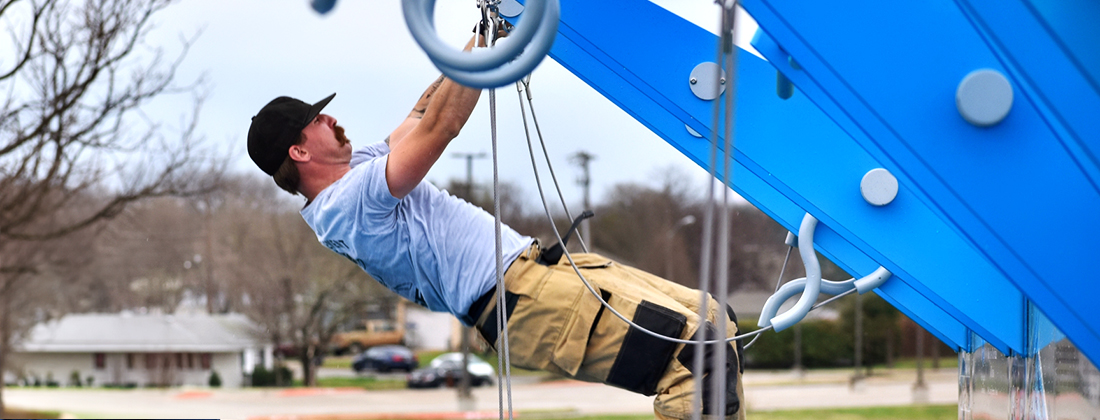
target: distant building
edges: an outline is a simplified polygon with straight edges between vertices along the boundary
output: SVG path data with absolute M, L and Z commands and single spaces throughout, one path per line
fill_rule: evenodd
M 244 315 L 194 315 L 124 314 L 78 314 L 36 325 L 12 355 L 9 375 L 29 383 L 53 381 L 62 386 L 71 386 L 76 376 L 86 386 L 206 386 L 213 371 L 218 372 L 223 387 L 234 388 L 242 386 L 257 364 L 271 370 L 273 345 L 259 338 L 258 330 Z
M 457 343 L 458 337 L 457 332 L 459 324 L 456 318 L 449 313 L 433 312 L 420 306 L 409 305 L 406 316 L 406 333 L 405 338 L 407 346 L 419 350 L 452 350 L 458 348 Z
M 757 320 L 760 316 L 761 310 L 767 300 L 773 293 L 772 291 L 756 290 L 738 290 L 728 295 L 728 303 L 735 312 L 739 320 Z M 839 319 L 839 313 L 834 303 L 833 307 L 825 306 L 810 312 L 805 319 L 813 319 L 835 321 Z M 795 295 L 780 306 L 778 313 L 783 313 L 793 307 L 798 300 L 800 295 Z M 823 295 L 817 300 L 820 301 L 832 296 Z

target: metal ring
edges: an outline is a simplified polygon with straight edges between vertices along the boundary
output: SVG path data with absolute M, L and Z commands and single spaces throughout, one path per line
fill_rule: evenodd
M 442 64 L 449 69 L 471 72 L 483 71 L 496 68 L 512 60 L 521 54 L 525 46 L 530 43 L 540 28 L 540 22 L 544 21 L 543 17 L 548 8 L 547 2 L 557 6 L 558 0 L 529 0 L 515 30 L 510 36 L 512 42 L 486 53 L 468 54 L 451 48 L 440 40 L 434 29 L 434 10 L 435 0 L 401 0 L 407 25 L 414 38 L 434 63 Z M 553 32 L 557 33 L 555 24 Z
M 513 83 L 523 78 L 537 67 L 546 56 L 552 46 L 557 33 L 557 28 L 560 21 L 560 12 L 558 0 L 549 0 L 548 9 L 539 25 L 540 29 L 525 51 L 513 61 L 493 69 L 481 72 L 465 71 L 450 66 L 433 58 L 433 64 L 451 79 L 465 86 L 477 88 L 495 88 Z M 516 43 L 509 35 L 509 44 Z

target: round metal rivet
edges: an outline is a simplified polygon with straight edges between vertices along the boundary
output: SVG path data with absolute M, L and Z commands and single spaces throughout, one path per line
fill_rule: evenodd
M 504 0 L 500 2 L 498 7 L 499 13 L 503 16 L 511 18 L 519 15 L 524 10 L 524 6 L 515 0 Z
M 866 173 L 863 177 L 860 184 L 860 191 L 864 199 L 870 204 L 876 206 L 884 206 L 890 203 L 896 198 L 898 191 L 898 183 L 896 178 L 887 170 L 883 168 L 876 168 Z
M 689 134 L 694 137 L 698 138 L 702 138 L 703 136 L 695 130 L 686 124 L 685 123 L 685 127 Z
M 1010 82 L 1002 73 L 991 69 L 980 69 L 970 73 L 959 83 L 956 93 L 956 103 L 958 111 L 963 118 L 971 124 L 980 127 L 989 127 L 997 124 L 1005 118 L 1012 107 L 1013 99 L 1013 90 Z
M 689 82 L 693 85 L 697 84 L 697 79 L 695 78 L 691 78 Z

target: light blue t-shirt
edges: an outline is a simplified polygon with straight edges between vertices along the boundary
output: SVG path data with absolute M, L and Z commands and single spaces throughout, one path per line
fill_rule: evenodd
M 495 232 L 494 216 L 423 181 L 400 201 L 390 194 L 385 175 L 390 149 L 385 142 L 365 146 L 353 153 L 350 171 L 320 193 L 300 213 L 323 245 L 351 260 L 386 287 L 400 295 L 433 311 L 450 312 L 462 320 L 475 300 L 493 287 L 496 281 Z M 502 226 L 504 268 L 529 246 L 533 239 L 516 232 L 507 226 Z

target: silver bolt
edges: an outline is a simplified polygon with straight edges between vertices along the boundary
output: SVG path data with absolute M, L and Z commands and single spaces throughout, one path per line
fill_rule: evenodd
M 724 84 L 723 85 L 726 83 L 726 79 L 724 78 L 720 78 L 720 84 Z
M 689 82 L 693 85 L 697 84 L 697 79 L 695 78 L 690 78 Z

